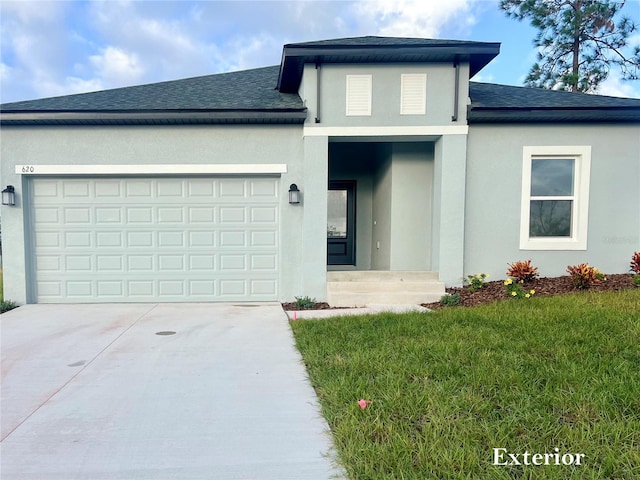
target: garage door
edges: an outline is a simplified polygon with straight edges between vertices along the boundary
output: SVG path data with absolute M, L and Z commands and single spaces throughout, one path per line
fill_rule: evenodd
M 277 299 L 278 273 L 278 184 L 275 178 L 34 178 L 30 190 L 36 300 L 41 303 L 100 302 L 269 301 Z

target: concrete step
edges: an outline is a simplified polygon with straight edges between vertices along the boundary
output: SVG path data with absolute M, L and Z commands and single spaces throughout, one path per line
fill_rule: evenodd
M 329 271 L 327 275 L 327 302 L 333 307 L 345 307 L 362 306 L 375 304 L 406 305 L 428 303 L 438 301 L 445 292 L 444 282 L 439 282 L 437 272 L 430 272 L 406 271 L 402 272 L 380 271 Z
M 432 290 L 444 293 L 444 287 L 441 282 L 429 281 L 424 281 L 420 282 L 416 281 L 409 282 L 407 281 L 397 282 L 381 281 L 383 282 L 357 281 L 329 281 L 327 284 L 327 292 L 334 292 L 371 293 L 384 292 L 413 292 L 417 293 L 424 292 L 428 292 Z
M 382 304 L 387 305 L 418 305 L 424 303 L 438 302 L 444 293 L 402 293 L 397 292 L 389 293 L 362 293 L 330 292 L 327 296 L 328 303 L 333 307 L 359 307 Z
M 438 273 L 427 271 L 376 271 L 372 270 L 362 271 L 327 271 L 327 282 L 335 281 L 346 282 L 353 281 L 376 282 L 400 282 L 407 281 L 411 282 L 420 281 L 438 281 Z

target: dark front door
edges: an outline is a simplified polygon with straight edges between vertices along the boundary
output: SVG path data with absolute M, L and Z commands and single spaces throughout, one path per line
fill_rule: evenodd
M 329 183 L 328 202 L 327 241 L 328 265 L 355 265 L 355 195 L 356 181 L 335 181 Z

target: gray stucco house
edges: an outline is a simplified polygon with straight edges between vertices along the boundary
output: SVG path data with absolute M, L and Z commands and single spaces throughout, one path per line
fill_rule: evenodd
M 238 72 L 1 105 L 1 188 L 15 187 L 15 206 L 2 205 L 5 297 L 20 302 L 285 301 L 304 295 L 336 304 L 434 301 L 447 285 L 460 285 L 464 274 L 483 272 L 503 279 L 509 262 L 531 258 L 543 276 L 563 275 L 567 265 L 588 262 L 608 273 L 625 273 L 632 253 L 640 248 L 640 100 L 617 98 L 472 82 L 472 78 L 499 54 L 499 43 L 401 38 L 362 37 L 284 45 L 280 65 Z

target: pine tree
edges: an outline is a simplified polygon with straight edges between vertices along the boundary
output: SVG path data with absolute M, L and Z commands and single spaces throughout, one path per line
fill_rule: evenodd
M 640 45 L 628 46 L 629 38 L 639 27 L 631 19 L 619 14 L 627 1 L 595 0 L 501 0 L 500 7 L 507 16 L 521 21 L 527 19 L 538 31 L 533 43 L 538 49 L 537 62 L 533 65 L 525 81 L 526 85 L 530 86 L 593 93 L 608 76 L 611 68 L 619 68 L 622 80 L 640 80 Z

